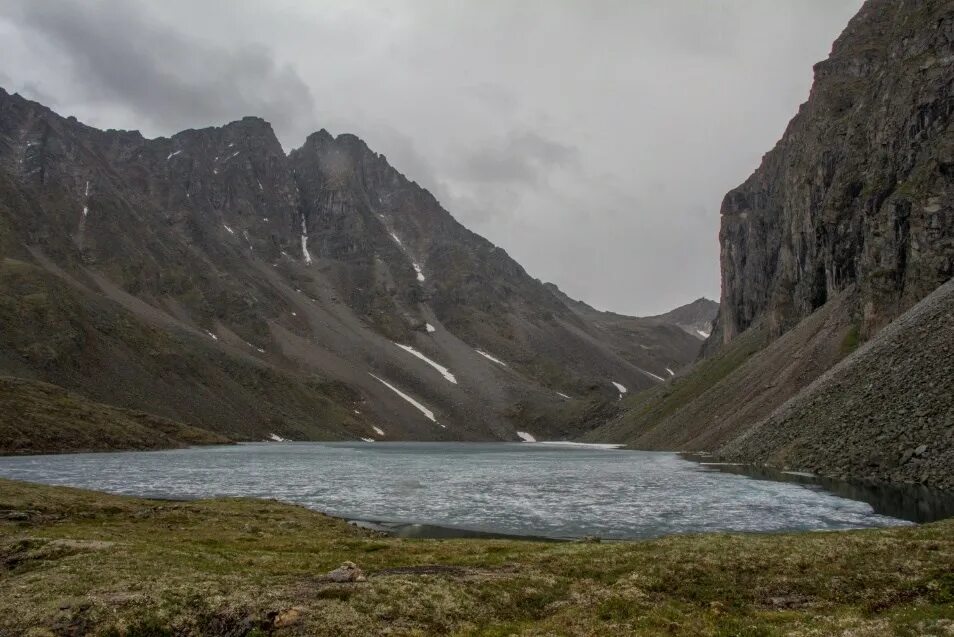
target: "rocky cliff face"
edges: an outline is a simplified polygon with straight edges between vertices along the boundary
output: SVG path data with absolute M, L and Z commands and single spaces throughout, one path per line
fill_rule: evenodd
M 341 438 L 516 439 L 515 426 L 534 421 L 538 438 L 568 435 L 558 419 L 536 417 L 575 399 L 617 399 L 616 382 L 632 391 L 651 386 L 696 356 L 699 342 L 669 324 L 635 319 L 612 335 L 533 278 L 503 250 L 464 228 L 430 195 L 354 136 L 315 133 L 287 156 L 267 122 L 253 116 L 221 127 L 184 131 L 169 138 L 145 139 L 138 132 L 96 130 L 0 89 L 0 372 L 59 384 L 100 402 L 143 410 L 242 437 Z
M 791 122 L 781 140 L 747 181 L 727 194 L 722 205 L 721 260 L 723 282 L 721 308 L 713 341 L 726 344 L 760 319 L 778 336 L 851 285 L 858 285 L 858 305 L 855 312 L 863 338 L 870 335 L 954 274 L 954 94 L 954 5 L 945 0 L 868 0 L 833 46 L 829 59 L 815 66 L 815 81 L 809 98 Z

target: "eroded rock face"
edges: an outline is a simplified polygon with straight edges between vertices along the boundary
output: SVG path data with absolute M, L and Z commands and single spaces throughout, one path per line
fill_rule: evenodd
M 725 343 L 762 318 L 777 336 L 853 283 L 860 289 L 857 313 L 862 336 L 870 335 L 954 274 L 954 133 L 952 129 L 954 65 L 954 4 L 944 0 L 868 0 L 833 46 L 829 59 L 816 65 L 813 89 L 779 142 L 749 179 L 726 195 L 722 205 L 721 262 L 723 282 L 721 308 L 713 339 Z

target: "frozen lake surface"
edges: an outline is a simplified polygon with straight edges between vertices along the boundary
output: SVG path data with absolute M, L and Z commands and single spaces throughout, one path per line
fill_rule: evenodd
M 280 499 L 350 519 L 446 527 L 492 533 L 568 538 L 587 535 L 620 539 L 692 532 L 739 531 L 827 530 L 908 524 L 903 520 L 875 513 L 868 503 L 839 497 L 812 485 L 759 479 L 721 471 L 669 453 L 518 443 L 406 443 L 263 443 L 152 452 L 131 452 L 0 458 L 0 477 L 141 496 L 184 499 L 219 496 L 242 496 Z

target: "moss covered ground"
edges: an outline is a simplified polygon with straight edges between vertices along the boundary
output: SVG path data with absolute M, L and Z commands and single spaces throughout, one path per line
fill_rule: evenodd
M 691 635 L 737 636 L 828 635 L 954 635 L 954 520 L 924 526 L 845 532 L 786 534 L 711 534 L 615 543 L 554 543 L 508 540 L 414 540 L 383 537 L 307 509 L 270 501 L 241 499 L 177 502 L 136 499 L 0 480 L 0 636 L 99 635 L 124 636 L 211 635 Z M 366 582 L 335 584 L 322 581 L 322 575 L 346 561 L 354 561 L 367 574 Z

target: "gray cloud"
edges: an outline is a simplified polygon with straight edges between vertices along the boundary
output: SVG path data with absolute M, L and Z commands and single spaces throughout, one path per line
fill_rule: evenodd
M 432 191 L 460 221 L 506 249 L 532 273 L 599 307 L 639 314 L 658 313 L 702 295 L 718 297 L 718 207 L 725 192 L 745 179 L 776 140 L 809 91 L 812 63 L 824 58 L 835 38 L 863 0 L 685 0 L 680 2 L 540 0 L 452 3 L 411 0 L 291 0 L 208 2 L 189 0 L 7 0 L 0 3 L 0 83 L 100 128 L 137 128 L 147 135 L 169 135 L 183 128 L 216 125 L 251 114 L 270 120 L 287 150 L 318 128 L 357 134 L 407 176 Z
M 547 139 L 534 132 L 522 132 L 508 138 L 499 146 L 482 148 L 468 152 L 463 157 L 458 172 L 466 179 L 478 182 L 513 183 L 521 182 L 527 184 L 537 183 L 554 168 L 565 167 L 578 162 L 579 154 L 578 150 L 570 146 Z
M 192 126 L 205 126 L 248 115 L 257 115 L 289 125 L 315 121 L 315 105 L 310 91 L 292 66 L 276 64 L 269 50 L 261 45 L 240 43 L 230 47 L 214 46 L 177 32 L 151 17 L 144 8 L 118 0 L 104 0 L 96 4 L 77 2 L 22 2 L 17 5 L 17 23 L 54 46 L 72 67 L 77 91 L 91 102 L 118 103 L 148 119 L 157 127 L 170 131 Z M 32 93 L 42 92 L 28 84 L 24 87 Z

